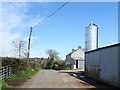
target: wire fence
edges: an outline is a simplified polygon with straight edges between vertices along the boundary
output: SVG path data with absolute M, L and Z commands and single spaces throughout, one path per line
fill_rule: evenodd
M 8 66 L 4 66 L 0 67 L 0 79 L 2 80 L 6 80 L 10 78 L 10 75 L 11 69 L 9 65 Z

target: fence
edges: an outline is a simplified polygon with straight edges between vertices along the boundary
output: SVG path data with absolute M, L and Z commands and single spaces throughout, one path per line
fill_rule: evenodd
M 11 69 L 9 65 L 8 66 L 4 66 L 0 67 L 0 77 L 2 80 L 6 80 L 6 79 L 10 78 L 10 73 Z

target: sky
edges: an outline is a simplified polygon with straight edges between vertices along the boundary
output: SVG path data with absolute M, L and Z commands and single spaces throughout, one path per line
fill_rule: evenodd
M 93 22 L 99 26 L 98 35 L 98 47 L 102 47 L 114 44 L 118 42 L 118 3 L 116 2 L 70 2 L 49 19 L 33 28 L 31 44 L 31 50 L 30 57 L 47 57 L 46 50 L 51 49 L 55 50 L 59 52 L 59 56 L 63 59 L 65 59 L 66 55 L 71 52 L 72 49 L 77 49 L 79 45 L 80 46 L 85 49 L 85 27 L 89 25 L 92 21 Z M 0 6 L 0 13 L 1 11 L 0 18 L 1 23 L 0 26 L 0 56 L 14 56 L 14 52 L 12 50 L 13 46 L 11 44 L 12 41 L 20 37 L 22 38 L 27 42 L 28 42 L 29 30 L 30 32 L 30 27 L 35 25 L 44 19 L 52 13 L 58 8 L 66 2 L 3 2 Z

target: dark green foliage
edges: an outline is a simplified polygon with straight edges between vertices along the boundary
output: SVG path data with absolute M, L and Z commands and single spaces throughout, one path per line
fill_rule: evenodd
M 70 69 L 70 65 L 66 65 L 66 61 L 58 61 L 54 63 L 53 69 L 57 70 L 61 70 Z
M 10 75 L 10 79 L 15 80 L 13 79 L 18 79 L 25 78 L 32 75 L 37 71 L 38 71 L 37 68 L 35 69 L 27 70 L 23 71 L 20 73 L 16 74 L 12 74 Z
M 47 64 L 45 68 L 46 69 L 50 69 L 61 70 L 70 69 L 70 64 L 65 64 L 68 62 L 60 60 L 56 61 L 55 61 L 52 59 L 50 59 Z
M 10 65 L 11 69 L 11 72 L 14 73 L 18 73 L 22 71 L 23 70 L 27 70 L 28 64 L 27 60 L 26 59 L 12 58 L 7 57 L 3 57 L 2 60 L 2 66 L 5 66 Z
M 10 65 L 11 69 L 10 79 L 6 80 L 5 82 L 3 81 L 4 82 L 2 86 L 6 88 L 3 89 L 7 90 L 11 88 L 9 88 L 10 86 L 8 85 L 14 86 L 15 84 L 15 86 L 20 84 L 24 82 L 24 80 L 25 80 L 30 76 L 37 72 L 37 71 L 41 69 L 41 66 L 39 62 L 35 60 L 32 60 L 28 62 L 28 60 L 26 59 L 13 58 L 7 57 L 3 57 L 1 58 L 2 62 L 2 66 L 6 66 Z
M 51 58 L 49 62 L 49 67 L 51 70 L 54 64 L 54 58 Z
M 35 69 L 38 68 L 42 68 L 40 62 L 36 61 L 32 60 L 34 61 L 30 61 L 30 64 L 31 68 Z
M 39 64 L 40 64 L 42 69 L 45 69 L 49 60 L 47 59 L 49 58 L 41 58 L 40 62 L 39 60 Z
M 10 65 L 11 69 L 11 73 L 15 73 L 13 74 L 17 73 L 21 73 L 19 72 L 26 70 L 33 68 L 36 68 L 42 66 L 36 61 L 32 60 L 31 59 L 30 64 L 27 59 L 11 58 L 7 57 L 3 57 L 2 60 L 2 66 L 5 66 Z
M 48 61 L 46 65 L 45 69 L 52 69 L 54 65 L 54 58 L 50 58 L 49 60 L 48 58 Z

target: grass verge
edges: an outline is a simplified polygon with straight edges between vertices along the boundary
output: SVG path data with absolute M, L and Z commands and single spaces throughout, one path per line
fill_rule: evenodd
M 14 79 L 12 80 L 16 79 L 20 79 L 28 77 L 36 73 L 38 70 L 34 69 L 29 69 L 31 70 L 22 71 L 21 73 L 17 74 L 11 74 L 10 79 Z
M 5 83 L 7 84 L 6 86 L 2 84 L 2 88 L 9 88 L 21 85 L 22 83 L 31 78 L 29 77 L 33 75 L 34 75 L 34 74 L 40 70 L 41 69 L 36 68 L 38 69 L 32 69 L 24 71 L 20 72 L 22 73 L 16 74 L 12 74 L 10 75 L 10 79 L 6 80 Z M 8 84 L 8 86 L 12 86 L 11 87 L 7 87 Z
M 1 80 L 0 81 L 0 90 L 2 89 L 3 90 L 10 90 L 11 86 L 6 83 L 5 81 Z

